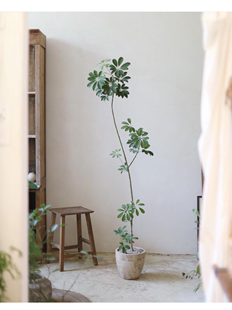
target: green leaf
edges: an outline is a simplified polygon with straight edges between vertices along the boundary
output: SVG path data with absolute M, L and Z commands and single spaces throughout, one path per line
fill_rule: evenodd
M 83 250 L 82 250 L 79 252 L 85 255 L 88 255 L 88 252 Z
M 125 213 L 122 217 L 122 220 L 124 223 L 125 219 Z
M 146 204 L 142 203 L 139 203 L 139 206 L 144 206 Z
M 114 59 L 112 61 L 115 66 L 117 67 L 117 61 L 118 60 Z
M 129 62 L 125 63 L 121 66 L 122 71 L 123 70 L 127 70 L 130 64 Z
M 120 213 L 117 217 L 117 218 L 121 218 L 123 214 L 124 213 Z
M 139 212 L 136 208 L 136 215 L 139 216 Z
M 136 202 L 137 205 L 140 201 L 139 198 Z
M 127 120 L 131 125 L 131 119 L 129 118 Z
M 120 66 L 122 63 L 124 59 L 122 58 L 124 57 L 120 57 L 118 60 L 118 65 Z
M 97 82 L 96 81 L 93 85 L 92 89 L 95 90 L 96 90 L 97 86 Z
M 51 227 L 51 232 L 55 231 L 57 229 L 58 225 L 59 224 L 56 224 Z
M 143 131 L 142 127 L 141 129 L 140 127 L 137 131 L 138 136 L 141 136 Z
M 143 213 L 144 214 L 145 213 L 144 209 L 140 208 L 139 208 L 142 214 Z
M 126 122 L 122 122 L 122 124 L 128 125 L 128 123 Z

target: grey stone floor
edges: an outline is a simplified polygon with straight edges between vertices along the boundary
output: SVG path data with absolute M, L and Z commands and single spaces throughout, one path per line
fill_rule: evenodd
M 54 288 L 70 290 L 82 294 L 87 297 L 93 302 L 204 302 L 204 297 L 202 287 L 196 292 L 192 292 L 201 280 L 197 278 L 192 279 L 187 279 L 182 276 L 182 272 L 189 272 L 196 267 L 197 262 L 193 255 L 166 255 L 146 254 L 145 264 L 140 278 L 136 280 L 125 280 L 119 277 L 115 261 L 114 253 L 97 253 L 100 257 L 98 266 L 93 266 L 91 256 L 88 260 L 80 259 L 67 259 L 65 262 L 65 271 L 60 273 L 58 263 L 51 263 L 48 265 L 42 265 L 41 270 L 42 274 L 50 279 Z

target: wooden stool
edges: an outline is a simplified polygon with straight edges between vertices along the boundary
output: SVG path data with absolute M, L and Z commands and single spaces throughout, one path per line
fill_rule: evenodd
M 76 256 L 76 255 L 82 251 L 82 242 L 89 244 L 91 247 L 91 251 L 88 251 L 88 253 L 93 255 L 93 261 L 94 265 L 98 265 L 97 257 L 94 257 L 96 254 L 93 232 L 91 222 L 90 213 L 93 213 L 94 211 L 88 209 L 80 206 L 78 207 L 54 208 L 49 210 L 52 212 L 52 222 L 51 227 L 56 224 L 56 215 L 60 215 L 60 244 L 53 243 L 54 232 L 50 233 L 49 235 L 47 249 L 47 253 L 52 253 L 52 246 L 59 249 L 59 258 L 60 272 L 64 271 L 64 255 L 64 250 L 68 250 L 78 248 L 78 253 L 76 254 L 69 254 L 65 255 L 67 257 L 72 257 Z M 65 215 L 76 215 L 77 227 L 77 237 L 78 245 L 64 246 L 65 240 Z M 89 239 L 83 238 L 82 236 L 81 215 L 85 214 L 87 226 L 88 231 Z

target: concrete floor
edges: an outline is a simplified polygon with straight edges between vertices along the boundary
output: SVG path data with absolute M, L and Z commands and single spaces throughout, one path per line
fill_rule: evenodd
M 192 292 L 201 280 L 197 278 L 192 279 L 187 279 L 182 276 L 182 272 L 189 272 L 195 268 L 197 263 L 193 255 L 166 255 L 146 254 L 145 265 L 139 280 L 123 280 L 118 274 L 114 256 L 114 253 L 97 253 L 100 257 L 98 266 L 93 266 L 91 258 L 85 259 L 65 259 L 65 272 L 59 272 L 59 267 L 58 263 L 53 263 L 41 266 L 41 273 L 50 279 L 54 288 L 63 289 L 74 291 L 82 294 L 87 297 L 93 302 L 204 302 L 204 297 L 202 287 L 196 292 Z

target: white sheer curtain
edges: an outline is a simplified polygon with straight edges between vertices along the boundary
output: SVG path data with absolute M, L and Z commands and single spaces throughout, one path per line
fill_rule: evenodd
M 3 274 L 6 281 L 6 296 L 10 302 L 19 302 L 28 300 L 28 195 L 28 184 L 27 180 L 28 160 L 28 95 L 28 87 L 27 83 L 28 79 L 28 36 L 27 13 L 19 12 L 0 12 L 0 250 L 9 253 L 21 274 L 21 277 L 11 278 L 8 273 Z M 14 251 L 10 251 L 11 245 L 22 252 L 23 256 L 21 257 Z
M 213 13 L 203 13 L 202 17 L 203 31 L 203 36 L 205 55 L 201 109 L 201 120 L 202 132 L 199 141 L 199 153 L 204 175 L 204 186 L 199 249 L 203 286 L 207 302 L 214 302 L 227 301 L 219 283 L 214 274 L 212 266 L 215 264 L 219 267 L 228 267 L 232 262 L 230 243 L 232 224 L 232 113 L 232 97 L 230 92 L 232 72 L 232 12 L 223 12 L 217 13 Z

